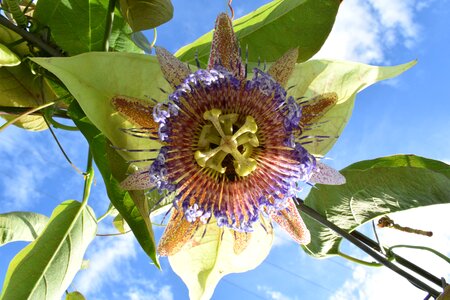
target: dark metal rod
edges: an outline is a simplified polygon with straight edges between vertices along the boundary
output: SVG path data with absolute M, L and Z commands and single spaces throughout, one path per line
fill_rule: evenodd
M 25 39 L 26 40 L 36 46 L 49 54 L 49 55 L 57 57 L 63 56 L 60 51 L 57 50 L 52 47 L 46 43 L 41 39 L 33 34 L 22 28 L 17 26 L 12 23 L 5 17 L 1 15 L 0 16 L 0 24 L 9 29 L 15 32 Z
M 441 279 L 437 277 L 425 270 L 413 263 L 399 255 L 391 252 L 396 261 L 401 265 L 413 271 L 433 283 L 439 286 L 442 284 Z M 354 236 L 358 239 L 361 240 L 369 246 L 376 250 L 380 251 L 381 250 L 378 244 L 373 240 L 358 231 L 354 231 L 350 234 Z M 385 247 L 385 252 L 389 250 Z
M 375 251 L 367 245 L 355 237 L 339 227 L 329 221 L 313 209 L 305 205 L 301 199 L 296 199 L 299 204 L 298 206 L 300 210 L 315 220 L 334 231 L 368 254 L 377 261 L 390 269 L 406 279 L 419 288 L 427 292 L 436 298 L 440 295 L 440 293 L 425 283 L 415 277 L 409 273 L 400 268 Z

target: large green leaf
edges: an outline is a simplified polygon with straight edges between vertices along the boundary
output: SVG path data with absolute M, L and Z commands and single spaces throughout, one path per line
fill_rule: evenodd
M 340 135 L 352 114 L 356 93 L 373 84 L 379 81 L 395 77 L 415 65 L 416 61 L 412 61 L 401 65 L 385 67 L 372 66 L 359 63 L 340 61 L 316 60 L 312 60 L 301 64 L 297 64 L 287 86 L 293 86 L 288 93 L 296 98 L 305 97 L 305 100 L 323 93 L 333 92 L 337 94 L 338 100 L 336 104 L 325 114 L 317 120 L 317 124 L 322 123 L 320 126 L 313 126 L 311 130 L 305 131 L 305 135 L 316 136 L 327 136 L 331 137 L 319 142 L 315 142 L 310 144 L 306 144 L 305 148 L 311 153 L 318 156 L 322 156 L 329 151 L 336 141 L 336 137 Z
M 151 98 L 163 101 L 167 96 L 160 88 L 171 92 L 171 88 L 163 77 L 155 57 L 143 55 L 124 53 L 87 53 L 78 56 L 67 58 L 33 58 L 33 60 L 56 75 L 65 85 L 78 102 L 86 115 L 89 119 L 115 146 L 130 149 L 147 149 L 160 147 L 160 143 L 147 139 L 137 138 L 123 133 L 120 129 L 134 127 L 135 126 L 119 115 L 111 104 L 111 100 L 114 96 L 123 95 L 145 100 Z M 149 158 L 148 153 L 122 152 L 124 158 L 128 160 Z
M 227 274 L 244 272 L 256 268 L 268 255 L 272 245 L 273 239 L 273 230 L 267 223 L 264 228 L 260 225 L 255 225 L 247 246 L 242 252 L 236 254 L 234 249 L 235 245 L 235 232 L 229 229 L 223 227 L 219 228 L 215 220 L 211 223 L 200 227 L 196 232 L 192 240 L 187 243 L 179 252 L 172 256 L 169 256 L 169 262 L 174 272 L 182 278 L 189 290 L 189 297 L 191 300 L 202 299 L 210 299 L 219 280 Z
M 12 67 L 0 67 L 0 106 L 23 107 L 36 107 L 46 102 L 52 101 L 56 99 L 56 97 L 53 91 L 46 82 L 32 74 L 27 65 L 22 63 L 20 65 Z M 47 129 L 47 126 L 42 116 L 29 115 L 24 117 L 23 117 L 14 124 L 16 125 L 29 130 L 38 131 Z M 7 120 L 9 120 L 17 116 L 7 116 L 3 115 L 1 116 Z
M 379 216 L 394 212 L 428 205 L 450 203 L 450 166 L 445 163 L 413 155 L 396 155 L 355 163 L 340 171 L 346 178 L 346 184 L 338 186 L 324 185 L 317 185 L 317 189 L 312 189 L 304 203 L 316 210 L 330 221 L 345 230 L 350 232 L 359 226 Z M 316 257 L 324 257 L 338 254 L 341 237 L 328 228 L 320 224 L 302 213 L 312 238 L 311 243 L 303 247 L 307 252 Z
M 84 254 L 88 246 L 96 235 L 97 225 L 94 213 L 87 205 L 73 200 L 68 200 L 56 207 L 45 229 L 40 236 L 21 251 L 11 261 L 5 277 L 1 298 L 2 300 L 13 299 L 59 299 L 67 288 L 80 268 L 82 263 Z
M 21 57 L 30 54 L 30 49 L 25 41 L 21 43 L 17 41 L 22 40 L 22 37 L 16 33 L 5 27 L 1 25 L 0 26 L 0 43 L 2 43 L 6 45 L 10 45 L 12 44 L 14 46 L 9 46 L 10 51 L 11 50 L 17 55 Z
M 50 33 L 56 44 L 70 55 L 74 55 L 86 52 L 104 50 L 104 39 L 106 27 L 108 0 L 39 0 L 36 6 L 34 17 L 42 27 L 46 26 L 50 29 Z M 117 9 L 114 16 L 113 26 L 109 41 L 110 47 L 119 51 L 125 51 L 142 52 L 134 44 L 129 37 L 131 30 L 124 21 Z
M 242 49 L 249 48 L 249 61 L 256 61 L 260 58 L 264 61 L 273 62 L 290 49 L 299 47 L 299 62 L 305 61 L 313 56 L 321 48 L 333 26 L 338 9 L 340 1 L 336 0 L 275 0 L 259 8 L 255 11 L 234 21 L 234 28 Z M 212 36 L 211 31 L 190 44 L 183 47 L 177 51 L 176 56 L 185 61 L 195 65 L 195 52 L 198 51 L 198 58 L 204 65 L 208 60 Z
M 4 245 L 10 242 L 21 241 L 33 241 L 38 237 L 45 227 L 48 221 L 48 217 L 37 213 L 27 212 L 12 212 L 10 213 L 0 214 L 0 246 Z
M 159 267 L 159 263 L 156 254 L 153 232 L 149 215 L 148 205 L 142 191 L 126 191 L 121 188 L 119 183 L 125 178 L 128 166 L 120 155 L 117 154 L 106 137 L 90 122 L 76 102 L 73 102 L 69 108 L 69 114 L 85 137 L 90 145 L 94 160 L 101 173 L 104 180 L 109 198 L 111 202 L 125 220 L 130 227 L 144 251 L 153 261 Z
M 4 45 L 0 43 L 0 67 L 7 66 L 14 66 L 19 65 L 21 61 L 17 55 L 7 47 Z
M 170 0 L 120 0 L 120 8 L 125 19 L 133 30 L 135 32 L 155 28 L 169 21 L 173 16 L 173 7 Z

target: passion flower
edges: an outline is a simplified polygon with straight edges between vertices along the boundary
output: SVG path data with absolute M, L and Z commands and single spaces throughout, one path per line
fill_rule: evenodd
M 158 247 L 159 255 L 173 255 L 190 239 L 201 224 L 214 222 L 220 227 L 225 226 L 237 232 L 237 240 L 241 232 L 251 232 L 264 214 L 285 228 L 298 243 L 309 243 L 310 236 L 293 201 L 304 183 L 342 184 L 345 180 L 338 172 L 321 163 L 302 146 L 313 138 L 303 133 L 325 109 L 336 102 L 334 93 L 311 102 L 289 96 L 285 88 L 298 56 L 298 49 L 290 50 L 266 71 L 255 68 L 251 79 L 247 79 L 247 65 L 241 61 L 239 48 L 230 19 L 226 14 L 220 14 L 217 19 L 207 69 L 200 69 L 194 72 L 163 48 L 156 49 L 162 72 L 174 90 L 164 102 L 147 104 L 117 96 L 113 101 L 116 108 L 130 119 L 145 128 L 149 138 L 158 138 L 162 145 L 157 156 L 149 168 L 130 176 L 122 185 L 128 189 L 145 188 L 157 189 L 160 193 L 174 196 L 172 215 Z

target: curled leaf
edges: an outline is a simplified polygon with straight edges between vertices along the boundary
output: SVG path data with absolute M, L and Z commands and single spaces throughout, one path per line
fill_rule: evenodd
M 170 0 L 120 0 L 120 6 L 122 14 L 127 22 L 133 30 L 135 32 L 154 28 L 169 21 L 173 16 L 173 6 Z

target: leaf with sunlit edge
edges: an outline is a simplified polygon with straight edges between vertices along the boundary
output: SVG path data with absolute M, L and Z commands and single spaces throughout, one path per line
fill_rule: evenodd
M 176 254 L 169 257 L 169 261 L 175 273 L 181 277 L 189 289 L 189 295 L 190 299 L 210 299 L 219 280 L 224 276 L 231 273 L 241 273 L 255 268 L 266 258 L 270 251 L 273 240 L 273 230 L 267 221 L 264 227 L 261 225 L 255 226 L 255 230 L 251 235 L 244 233 L 238 233 L 226 228 L 219 228 L 214 224 L 204 225 L 199 227 L 194 236 L 184 248 Z M 236 235 L 243 235 L 237 240 L 245 244 L 245 247 L 236 244 Z

